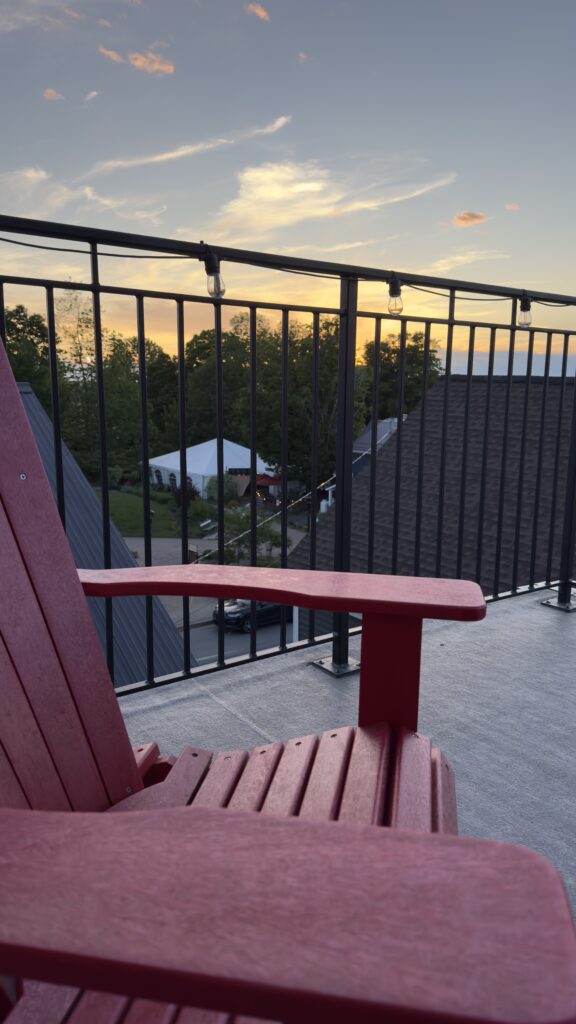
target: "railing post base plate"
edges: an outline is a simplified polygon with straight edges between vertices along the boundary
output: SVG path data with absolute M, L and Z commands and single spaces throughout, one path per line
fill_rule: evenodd
M 542 605 L 550 607 L 563 612 L 576 612 L 576 599 L 572 599 L 568 602 L 560 603 L 557 598 L 549 598 L 541 602 Z
M 325 658 L 312 662 L 314 666 L 337 677 L 348 675 L 359 671 L 360 667 L 360 662 L 350 657 L 347 662 L 340 665 L 330 656 Z

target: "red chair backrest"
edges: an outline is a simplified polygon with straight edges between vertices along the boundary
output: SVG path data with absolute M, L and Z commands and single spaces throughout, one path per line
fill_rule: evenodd
M 0 805 L 41 809 L 102 810 L 141 787 L 135 761 L 97 634 L 93 625 L 68 544 L 3 345 L 0 338 Z

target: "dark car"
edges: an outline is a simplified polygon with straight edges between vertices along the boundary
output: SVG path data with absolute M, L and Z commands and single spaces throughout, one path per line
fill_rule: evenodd
M 251 601 L 243 599 L 224 600 L 223 620 L 225 629 L 234 629 L 245 632 L 249 632 L 251 627 Z M 280 623 L 281 619 L 281 611 L 283 606 L 267 602 L 255 601 L 256 611 L 256 626 Z M 218 605 L 216 605 L 213 611 L 212 619 L 215 624 L 219 622 Z M 292 606 L 287 606 L 286 611 L 287 622 L 292 622 Z

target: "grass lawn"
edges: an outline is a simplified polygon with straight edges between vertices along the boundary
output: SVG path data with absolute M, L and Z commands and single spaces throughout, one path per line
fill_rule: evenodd
M 144 526 L 143 500 L 139 495 L 112 490 L 109 494 L 111 520 L 123 536 L 143 536 Z M 150 508 L 153 513 L 152 520 L 152 537 L 180 537 L 179 513 L 174 503 L 158 502 L 151 494 Z

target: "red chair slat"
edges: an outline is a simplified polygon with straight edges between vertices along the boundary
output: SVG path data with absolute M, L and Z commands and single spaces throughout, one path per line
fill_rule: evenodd
M 0 618 L 3 640 L 25 696 L 31 707 L 63 786 L 72 809 L 101 810 L 108 806 L 108 798 L 66 678 L 62 670 L 60 651 L 56 649 L 9 523 L 0 504 L 0 578 L 3 582 L 0 592 Z M 62 808 L 62 799 L 58 793 L 53 808 Z M 34 745 L 28 749 L 28 759 L 34 758 Z M 77 642 L 77 637 L 69 637 L 68 642 Z M 37 748 L 40 753 L 44 747 L 40 743 Z M 34 767 L 35 772 L 41 770 L 39 765 Z M 56 706 L 59 714 L 53 714 Z M 88 669 L 85 665 L 84 676 Z
M 174 765 L 164 781 L 150 786 L 127 798 L 109 809 L 109 813 L 119 811 L 127 811 L 182 806 L 190 803 L 208 770 L 212 756 L 210 751 L 185 746 L 176 760 Z
M 0 746 L 0 805 L 13 808 L 29 808 L 30 806 L 25 793 L 15 772 L 2 746 Z
M 432 827 L 434 832 L 458 835 L 456 791 L 454 774 L 443 752 L 437 748 L 433 748 L 431 764 L 432 772 Z
M 237 810 L 256 811 L 260 810 L 281 755 L 283 746 L 279 743 L 256 747 L 252 750 L 247 763 L 235 789 L 228 803 L 228 807 Z
M 432 790 L 431 743 L 429 737 L 403 730 L 397 736 L 393 762 L 393 784 L 390 808 L 387 813 L 387 824 L 394 828 L 430 832 L 432 825 Z
M 36 809 L 70 809 L 70 803 L 39 725 L 30 700 L 17 673 L 3 641 L 0 635 L 0 678 L 2 682 L 2 710 L 0 716 L 0 748 L 4 748 L 6 758 L 11 762 L 11 773 L 16 776 L 30 806 Z M 0 783 L 0 803 L 4 806 L 14 806 L 11 802 L 4 799 L 2 793 L 4 787 Z M 41 673 L 44 666 L 38 666 Z M 5 778 L 2 771 L 0 778 Z
M 317 736 L 310 736 L 292 739 L 285 743 L 280 760 L 261 809 L 261 813 L 268 814 L 289 816 L 297 814 L 318 742 Z
M 9 1016 L 9 1024 L 68 1024 L 70 1010 L 79 997 L 79 991 L 76 987 L 60 986 L 27 980 L 24 984 L 24 995 Z
M 390 727 L 386 724 L 356 729 L 338 816 L 338 820 L 350 823 L 379 825 L 383 823 L 391 744 Z
M 124 1024 L 126 1013 L 131 1004 L 131 1000 L 127 997 L 92 991 L 85 991 L 80 994 L 78 1001 L 71 1014 L 66 1020 L 66 1024 Z
M 210 771 L 191 802 L 194 807 L 219 807 L 226 806 L 234 790 L 248 759 L 248 754 L 244 751 L 231 751 L 218 754 L 211 766 Z
M 337 817 L 354 735 L 354 728 L 346 727 L 325 732 L 321 737 L 299 812 L 299 817 L 311 820 L 332 820 Z

